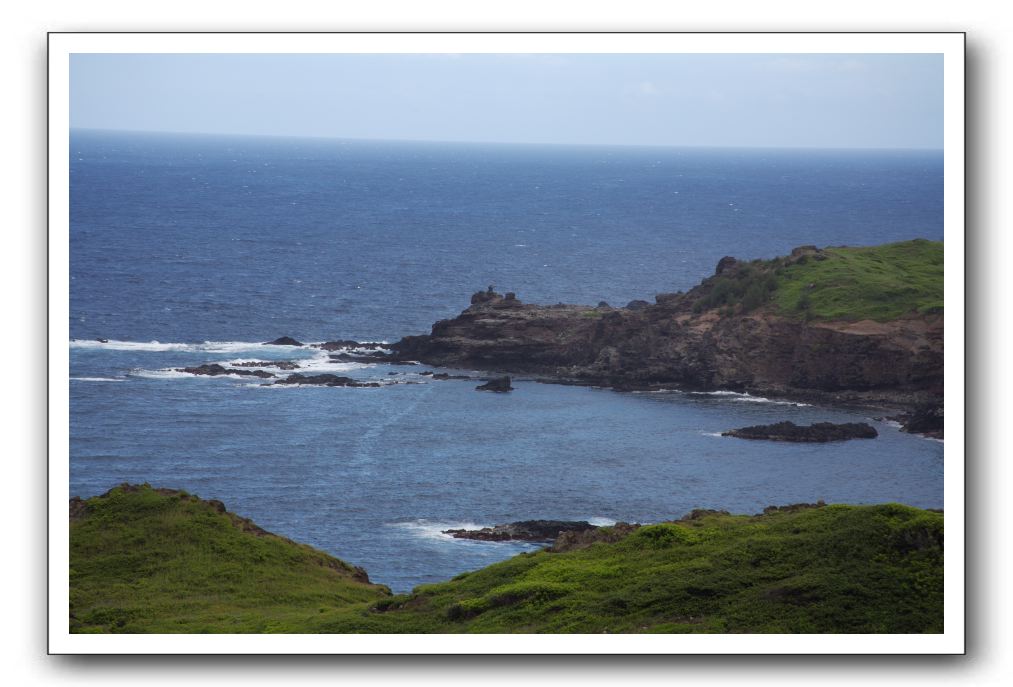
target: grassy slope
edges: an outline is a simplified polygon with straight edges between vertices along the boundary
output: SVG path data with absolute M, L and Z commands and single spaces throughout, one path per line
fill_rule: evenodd
M 105 496 L 88 499 L 88 515 L 70 523 L 71 630 L 77 632 L 294 632 L 305 626 L 308 618 L 354 603 L 374 601 L 390 594 L 385 587 L 354 581 L 355 568 L 315 549 L 266 533 L 258 536 L 249 523 L 234 515 L 217 511 L 212 505 L 181 492 L 174 495 L 161 494 L 147 486 L 129 493 L 118 487 Z
M 693 520 L 647 526 L 617 542 L 564 553 L 527 553 L 440 584 L 420 586 L 410 595 L 386 596 L 383 590 L 351 581 L 347 574 L 317 563 L 332 558 L 289 541 L 244 534 L 224 515 L 212 514 L 200 503 L 143 492 L 90 500 L 95 513 L 72 526 L 72 626 L 79 631 L 358 632 L 892 632 L 938 632 L 942 630 L 942 515 L 899 505 L 828 507 L 752 517 L 713 514 Z
M 810 260 L 787 267 L 779 277 L 779 285 L 774 301 L 782 313 L 795 310 L 804 293 L 808 293 L 811 311 L 814 316 L 826 319 L 870 319 L 882 321 L 897 318 L 910 313 L 942 312 L 943 306 L 943 243 L 915 240 L 879 246 L 826 249 L 827 261 Z
M 800 259 L 782 258 L 740 264 L 737 270 L 711 278 L 709 294 L 701 299 L 697 310 L 721 307 L 749 311 L 769 303 L 777 314 L 815 319 L 871 320 L 886 321 L 914 313 L 923 314 L 943 311 L 943 243 L 920 239 L 869 247 L 826 248 L 818 260 L 811 255 Z

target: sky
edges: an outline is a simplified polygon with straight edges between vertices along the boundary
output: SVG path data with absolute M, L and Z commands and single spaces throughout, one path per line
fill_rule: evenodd
M 943 148 L 943 57 L 929 54 L 311 54 L 74 54 L 71 58 L 71 128 L 369 139 L 523 143 L 751 147 L 885 148 Z

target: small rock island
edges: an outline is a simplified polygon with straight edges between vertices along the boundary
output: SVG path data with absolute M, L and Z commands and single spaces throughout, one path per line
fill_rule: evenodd
M 798 425 L 789 421 L 785 421 L 768 425 L 757 425 L 726 431 L 721 435 L 744 439 L 793 442 L 826 442 L 856 439 L 872 439 L 878 436 L 877 430 L 867 423 L 839 423 L 821 422 L 806 426 Z

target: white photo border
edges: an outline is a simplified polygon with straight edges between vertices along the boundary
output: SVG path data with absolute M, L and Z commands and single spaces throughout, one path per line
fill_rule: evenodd
M 94 33 L 49 33 L 48 181 L 49 185 L 49 330 L 48 645 L 50 654 L 751 654 L 961 654 L 965 652 L 965 387 L 965 209 L 965 80 L 964 33 L 862 33 L 840 32 L 784 33 L 748 32 L 739 33 L 599 32 L 555 33 L 489 32 L 210 33 Z M 86 635 L 69 633 L 69 525 L 67 511 L 69 476 L 69 198 L 70 56 L 75 53 L 929 53 L 944 55 L 944 276 L 947 325 L 944 340 L 944 382 L 947 413 L 944 458 L 944 503 L 948 523 L 944 587 L 944 633 L 929 635 L 761 635 L 455 635 L 451 644 L 444 635 Z

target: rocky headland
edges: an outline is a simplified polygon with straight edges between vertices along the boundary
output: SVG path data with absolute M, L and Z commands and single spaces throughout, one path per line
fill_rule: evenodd
M 908 410 L 930 408 L 920 414 L 941 422 L 943 379 L 942 243 L 918 240 L 869 248 L 797 248 L 788 256 L 767 261 L 744 262 L 728 256 L 719 261 L 715 273 L 690 291 L 658 294 L 654 303 L 634 302 L 625 307 L 527 304 L 512 293 L 477 292 L 460 316 L 435 323 L 429 334 L 405 337 L 391 346 L 390 360 L 419 361 L 430 365 L 533 375 L 554 381 L 635 390 L 643 389 L 730 390 L 809 401 L 871 405 Z

